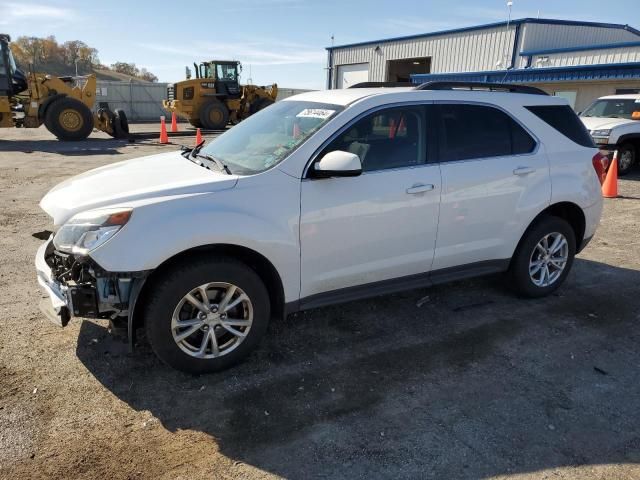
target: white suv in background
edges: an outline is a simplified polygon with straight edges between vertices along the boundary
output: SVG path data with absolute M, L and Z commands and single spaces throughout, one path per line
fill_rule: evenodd
M 640 94 L 633 95 L 616 95 L 601 97 L 581 113 L 581 119 L 591 134 L 594 141 L 601 150 L 611 158 L 614 152 L 618 150 L 618 175 L 625 175 L 629 173 L 638 160 L 640 153 Z
M 250 352 L 265 333 L 270 319 L 295 311 L 495 272 L 507 272 L 512 288 L 528 298 L 548 295 L 563 284 L 575 257 L 594 235 L 603 207 L 598 177 L 606 165 L 583 125 L 565 101 L 526 86 L 437 83 L 411 88 L 357 88 L 307 93 L 289 98 L 257 113 L 200 149 L 170 152 L 113 164 L 76 176 L 50 190 L 40 205 L 53 219 L 55 234 L 36 252 L 37 279 L 49 295 L 44 311 L 53 320 L 65 326 L 71 316 L 108 319 L 127 324 L 131 340 L 140 325 L 156 354 L 170 366 L 189 372 L 206 372 L 228 367 Z

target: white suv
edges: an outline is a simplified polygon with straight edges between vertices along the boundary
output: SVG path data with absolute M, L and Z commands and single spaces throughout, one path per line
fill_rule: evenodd
M 623 175 L 628 174 L 636 163 L 640 154 L 640 94 L 631 95 L 612 95 L 599 98 L 581 114 L 581 119 L 591 134 L 595 143 L 610 158 L 617 149 L 618 153 L 618 174 Z
M 172 367 L 191 372 L 206 372 L 228 367 L 253 349 L 265 333 L 270 319 L 290 312 L 495 272 L 507 272 L 514 290 L 527 297 L 549 295 L 565 280 L 575 256 L 593 236 L 603 208 L 598 176 L 606 165 L 583 125 L 563 100 L 526 87 L 431 83 L 415 88 L 369 88 L 312 92 L 288 98 L 252 116 L 203 147 L 188 151 L 175 151 L 109 165 L 74 177 L 55 187 L 41 200 L 41 207 L 52 217 L 57 231 L 36 253 L 37 278 L 50 297 L 43 309 L 51 319 L 64 326 L 71 316 L 108 319 L 126 324 L 131 342 L 137 327 L 144 325 L 147 339 L 158 356 Z

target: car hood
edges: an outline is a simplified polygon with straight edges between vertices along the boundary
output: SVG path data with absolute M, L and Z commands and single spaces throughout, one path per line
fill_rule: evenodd
M 236 185 L 238 177 L 214 170 L 209 170 L 194 163 L 183 157 L 179 151 L 175 151 L 116 163 L 98 168 L 73 177 L 57 185 L 47 193 L 40 203 L 41 208 L 52 217 L 55 225 L 61 225 L 78 212 L 96 208 L 111 206 L 126 206 L 127 202 L 132 202 L 157 197 L 209 193 L 232 188 Z
M 631 124 L 636 123 L 640 124 L 637 120 L 633 120 L 620 118 L 589 117 L 580 117 L 580 118 L 588 130 L 592 131 L 595 130 L 612 129 L 619 126 Z

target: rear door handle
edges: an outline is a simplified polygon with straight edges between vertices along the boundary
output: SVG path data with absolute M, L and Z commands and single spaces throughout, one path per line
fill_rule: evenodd
M 432 184 L 416 184 L 411 187 L 406 189 L 406 193 L 409 194 L 416 194 L 423 193 L 429 191 L 435 190 L 435 186 Z
M 535 172 L 535 169 L 530 167 L 519 167 L 513 170 L 513 174 L 518 176 L 527 175 Z

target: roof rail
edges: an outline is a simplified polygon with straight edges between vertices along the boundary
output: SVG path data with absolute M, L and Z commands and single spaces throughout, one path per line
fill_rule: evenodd
M 369 81 L 367 82 L 363 82 L 355 84 L 347 88 L 384 88 L 405 87 L 412 87 L 416 84 L 409 82 L 390 82 L 392 81 L 382 82 Z
M 500 83 L 474 82 L 453 81 L 431 81 L 419 85 L 414 88 L 417 90 L 451 90 L 456 89 L 479 90 L 502 92 L 518 93 L 549 96 L 549 94 L 538 88 L 524 85 L 519 85 Z

